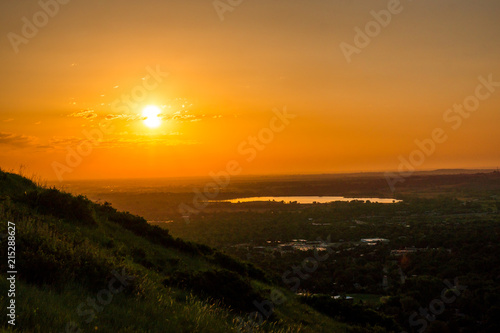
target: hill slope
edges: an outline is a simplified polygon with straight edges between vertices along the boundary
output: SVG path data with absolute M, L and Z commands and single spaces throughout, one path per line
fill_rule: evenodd
M 27 179 L 17 175 L 0 171 L 0 215 L 2 240 L 1 245 L 0 284 L 4 291 L 10 287 L 7 275 L 7 244 L 7 221 L 15 223 L 16 276 L 15 295 L 16 316 L 15 327 L 2 320 L 1 331 L 40 332 L 225 332 L 251 331 L 250 325 L 269 315 L 262 325 L 252 328 L 253 332 L 344 332 L 351 327 L 337 322 L 302 303 L 290 292 L 270 285 L 264 273 L 253 265 L 239 261 L 210 247 L 173 238 L 166 230 L 150 225 L 141 217 L 117 211 L 108 204 L 96 204 L 81 196 L 75 196 L 53 189 L 42 188 Z M 6 310 L 11 298 L 4 292 L 0 296 L 1 307 Z M 250 321 L 248 314 L 261 310 L 255 321 Z M 272 314 L 268 311 L 269 304 L 279 304 Z

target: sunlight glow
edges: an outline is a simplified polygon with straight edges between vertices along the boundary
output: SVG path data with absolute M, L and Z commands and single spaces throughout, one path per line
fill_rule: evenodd
M 150 128 L 156 128 L 160 126 L 161 124 L 161 120 L 159 116 L 162 110 L 158 107 L 153 105 L 148 105 L 143 109 L 142 114 L 145 118 L 143 121 L 146 126 Z

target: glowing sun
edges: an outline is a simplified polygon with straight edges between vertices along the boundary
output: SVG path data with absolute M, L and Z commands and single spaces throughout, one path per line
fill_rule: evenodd
M 149 105 L 144 108 L 142 112 L 143 117 L 146 117 L 143 121 L 146 126 L 150 128 L 156 128 L 160 126 L 161 124 L 161 120 L 159 116 L 162 110 L 158 107 L 153 105 Z

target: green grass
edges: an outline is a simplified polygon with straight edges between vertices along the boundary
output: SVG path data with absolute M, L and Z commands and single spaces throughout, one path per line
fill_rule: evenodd
M 239 332 L 239 317 L 246 317 L 249 311 L 255 311 L 252 305 L 254 300 L 263 301 L 270 296 L 269 291 L 273 288 L 259 269 L 207 247 L 173 238 L 165 231 L 149 225 L 140 217 L 118 212 L 108 205 L 98 205 L 90 202 L 84 197 L 73 197 L 55 190 L 37 187 L 34 183 L 17 175 L 0 171 L 0 233 L 7 233 L 7 220 L 16 224 L 16 262 L 17 268 L 16 301 L 17 317 L 15 329 L 3 321 L 0 332 L 66 332 L 67 323 L 74 323 L 84 332 Z M 298 301 L 293 293 L 281 289 L 288 301 L 276 307 L 275 313 L 253 332 L 345 332 L 348 327 Z M 113 295 L 109 303 L 94 309 L 85 302 L 109 294 L 109 283 L 114 277 L 113 272 L 123 269 L 134 278 L 118 293 Z M 6 261 L 0 263 L 0 285 L 2 290 L 7 290 Z M 9 300 L 3 292 L 0 296 L 0 305 L 4 310 Z M 7 243 L 3 240 L 0 249 L 1 258 L 6 258 Z M 226 284 L 237 286 L 236 290 L 215 284 L 219 278 Z M 186 277 L 187 284 L 177 283 L 175 279 L 180 276 Z M 200 280 L 209 277 L 214 281 Z M 235 304 L 237 309 L 228 305 Z

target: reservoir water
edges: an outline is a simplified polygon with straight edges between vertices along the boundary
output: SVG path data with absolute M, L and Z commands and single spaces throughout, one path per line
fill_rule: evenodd
M 241 198 L 222 200 L 215 200 L 211 202 L 229 202 L 234 203 L 255 202 L 259 202 L 272 201 L 289 203 L 292 202 L 296 202 L 300 204 L 325 203 L 340 201 L 344 201 L 348 202 L 353 200 L 366 202 L 367 201 L 374 203 L 396 203 L 402 201 L 388 198 L 349 198 L 338 196 L 269 196 L 267 197 L 253 197 Z

